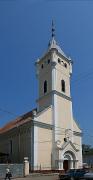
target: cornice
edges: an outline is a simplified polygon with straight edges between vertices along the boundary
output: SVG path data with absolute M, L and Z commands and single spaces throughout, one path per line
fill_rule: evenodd
M 45 123 L 40 122 L 33 120 L 31 122 L 32 127 L 33 126 L 35 126 L 43 128 L 52 130 L 53 129 L 53 125 Z
M 72 133 L 76 136 L 81 136 L 82 138 L 83 133 L 81 132 L 72 131 L 74 132 Z
M 67 96 L 64 94 L 55 90 L 52 90 L 52 91 L 42 96 L 38 99 L 35 101 L 37 102 L 43 99 L 44 98 L 48 97 L 48 96 L 56 94 L 57 95 L 66 99 L 70 101 L 72 101 L 72 98 L 68 96 Z

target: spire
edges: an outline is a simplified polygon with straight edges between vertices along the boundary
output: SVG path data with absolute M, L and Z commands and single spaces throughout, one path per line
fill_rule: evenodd
M 56 37 L 55 36 L 55 32 L 54 21 L 52 19 L 52 38 Z
M 48 50 L 55 49 L 61 54 L 65 57 L 67 58 L 67 57 L 63 51 L 57 43 L 55 39 L 55 30 L 54 21 L 52 19 L 52 25 L 51 32 L 51 36 L 52 36 L 50 41 L 49 42 L 48 46 Z
M 56 44 L 55 37 L 55 33 L 54 20 L 52 20 L 51 35 L 51 40 L 49 42 L 48 47 L 49 47 L 53 44 L 57 45 Z

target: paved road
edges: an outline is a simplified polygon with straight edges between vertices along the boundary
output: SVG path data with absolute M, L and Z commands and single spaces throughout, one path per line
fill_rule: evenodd
M 14 179 L 13 177 L 13 180 L 58 180 L 58 175 L 56 174 L 54 175 L 39 175 L 37 176 L 33 175 L 23 178 L 16 178 Z
M 55 177 L 45 176 L 40 177 L 42 176 L 37 177 L 33 177 L 29 176 L 31 177 L 22 178 L 12 179 L 15 180 L 59 180 L 58 177 L 54 176 Z M 86 179 L 82 179 L 80 180 L 84 180 Z
M 55 174 L 51 175 L 31 175 L 27 177 L 19 178 L 13 178 L 10 180 L 59 180 L 58 175 L 58 174 L 53 175 Z M 5 180 L 3 178 L 1 179 L 0 177 L 0 180 Z M 82 180 L 84 180 L 83 178 Z

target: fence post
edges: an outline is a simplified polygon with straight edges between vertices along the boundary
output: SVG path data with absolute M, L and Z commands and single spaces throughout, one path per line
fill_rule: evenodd
M 24 176 L 30 175 L 29 174 L 29 164 L 28 157 L 24 157 Z

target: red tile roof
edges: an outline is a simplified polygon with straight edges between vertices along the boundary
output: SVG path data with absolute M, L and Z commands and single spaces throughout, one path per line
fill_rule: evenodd
M 32 120 L 33 110 L 29 112 L 28 112 L 25 114 L 19 117 L 14 120 L 11 121 L 1 128 L 0 129 L 0 134 L 4 133 L 10 130 L 23 124 L 27 122 Z M 35 108 L 34 110 L 36 110 Z

